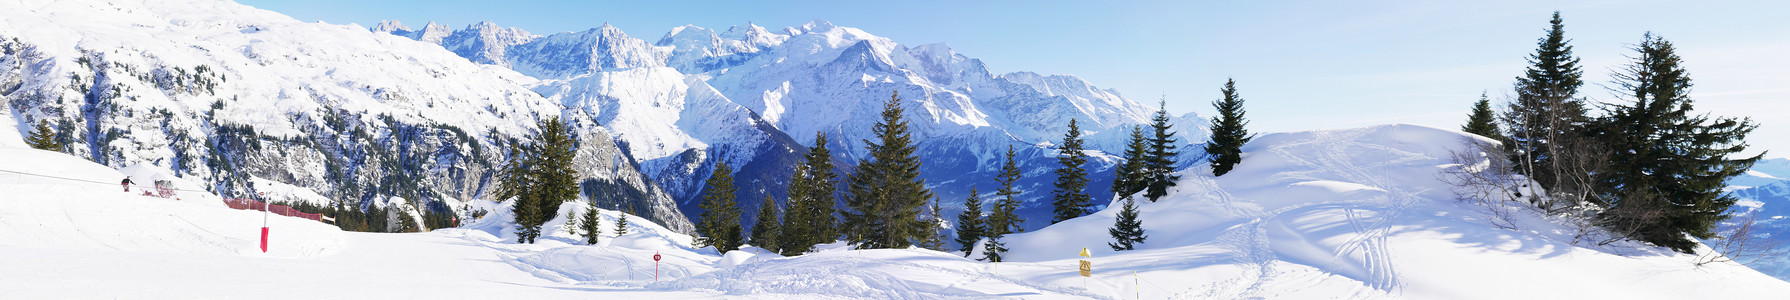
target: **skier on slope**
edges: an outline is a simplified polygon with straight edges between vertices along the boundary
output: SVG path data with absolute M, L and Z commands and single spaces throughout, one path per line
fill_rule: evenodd
M 131 182 L 130 176 L 125 177 L 121 182 L 121 183 L 122 188 L 123 186 L 124 192 L 129 192 L 129 186 L 135 182 Z

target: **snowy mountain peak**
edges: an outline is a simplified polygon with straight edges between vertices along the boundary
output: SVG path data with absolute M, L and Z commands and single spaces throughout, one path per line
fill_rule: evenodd
M 452 34 L 452 30 L 445 26 L 432 21 L 427 23 L 421 31 L 413 32 L 409 33 L 413 39 L 426 42 L 440 44 L 445 37 Z
M 835 26 L 829 21 L 819 19 L 815 19 L 798 27 L 802 30 L 802 32 L 808 33 L 815 32 L 823 32 L 832 30 Z
M 372 29 L 373 32 L 380 33 L 405 32 L 411 31 L 410 27 L 404 25 L 400 22 L 396 20 L 382 20 L 376 27 Z

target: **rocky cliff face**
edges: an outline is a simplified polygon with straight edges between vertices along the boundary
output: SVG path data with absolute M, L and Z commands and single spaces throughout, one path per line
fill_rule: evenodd
M 148 3 L 58 2 L 35 4 L 0 4 L 7 21 L 0 25 L 0 95 L 21 124 L 49 121 L 68 145 L 63 151 L 116 167 L 148 162 L 209 184 L 209 189 L 230 197 L 253 195 L 252 179 L 258 178 L 305 187 L 347 205 L 368 205 L 393 196 L 420 202 L 456 204 L 489 200 L 493 174 L 506 158 L 507 145 L 533 134 L 533 124 L 543 118 L 562 115 L 562 106 L 528 89 L 538 81 L 504 68 L 476 64 L 436 46 L 353 27 L 299 22 L 285 16 L 228 2 L 173 1 Z M 632 205 L 668 227 L 683 230 L 690 227 L 667 194 L 645 181 L 602 127 L 588 122 L 579 125 L 582 174 L 589 190 L 613 191 L 608 203 Z

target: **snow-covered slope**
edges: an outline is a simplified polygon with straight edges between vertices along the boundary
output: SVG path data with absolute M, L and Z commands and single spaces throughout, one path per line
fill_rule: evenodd
M 1233 172 L 1216 179 L 1199 168 L 1185 170 L 1176 190 L 1160 201 L 1139 203 L 1147 240 L 1137 251 L 1115 252 L 1104 245 L 1118 205 L 1093 215 L 1071 220 L 1034 232 L 1014 235 L 1008 240 L 1012 260 L 1052 266 L 1072 266 L 1081 247 L 1091 249 L 1099 287 L 1115 293 L 1132 284 L 1132 273 L 1154 285 L 1142 291 L 1146 298 L 1239 298 L 1597 299 L 1654 298 L 1753 299 L 1790 291 L 1790 284 L 1731 262 L 1694 267 L 1692 256 L 1632 243 L 1598 246 L 1591 242 L 1573 243 L 1574 229 L 1555 224 L 1531 210 L 1506 211 L 1516 228 L 1499 228 L 1488 206 L 1457 200 L 1449 185 L 1439 179 L 1441 169 L 1460 167 L 1449 160 L 1468 135 L 1455 131 L 1411 125 L 1389 125 L 1350 129 L 1268 134 L 1246 145 L 1244 159 Z M 1043 273 L 1028 280 L 1073 284 L 1072 273 Z
M 862 140 L 872 139 L 871 126 L 892 93 L 900 93 L 924 161 L 922 172 L 935 192 L 951 204 L 960 201 L 972 186 L 988 190 L 1007 146 L 1020 148 L 1018 161 L 1028 170 L 1047 170 L 1056 167 L 1050 147 L 1060 140 L 1070 118 L 1078 120 L 1095 151 L 1095 170 L 1106 170 L 1115 161 L 1106 153 L 1119 152 L 1131 126 L 1146 123 L 1154 108 L 1069 75 L 1043 75 L 1029 72 L 994 75 L 980 61 L 955 52 L 943 43 L 911 47 L 850 27 L 838 27 L 821 20 L 775 32 L 750 23 L 721 32 L 692 25 L 674 28 L 653 44 L 627 35 L 611 26 L 541 37 L 504 39 L 523 35 L 496 35 L 498 37 L 481 42 L 453 42 L 453 37 L 495 37 L 476 32 L 520 32 L 519 29 L 498 29 L 486 22 L 453 33 L 438 43 L 475 62 L 503 65 L 544 80 L 534 89 L 615 129 L 618 141 L 641 163 L 641 170 L 682 201 L 686 214 L 700 213 L 694 206 L 703 182 L 716 162 L 725 162 L 748 174 L 735 174 L 741 200 L 754 207 L 764 194 L 780 198 L 792 161 L 812 145 L 815 133 L 827 134 L 833 151 L 847 165 L 864 156 Z M 1048 206 L 1040 201 L 1048 194 L 1049 171 L 1028 173 L 1020 182 L 1030 202 L 1021 211 L 1035 228 L 1048 218 Z M 1201 157 L 1194 144 L 1204 142 L 1205 121 L 1190 113 L 1175 120 L 1184 148 L 1183 161 Z M 427 41 L 426 37 L 388 23 L 375 30 Z M 1093 194 L 1105 195 L 1109 172 L 1095 172 Z M 469 52 L 461 44 L 485 45 Z
M 1437 170 L 1456 167 L 1448 158 L 1465 133 L 1408 124 L 1266 135 L 1247 146 L 1245 162 L 1224 178 L 1205 177 L 1197 167 L 1182 173 L 1181 187 L 1159 202 L 1140 204 L 1148 240 L 1136 251 L 1113 252 L 1103 246 L 1115 208 L 1009 238 L 1009 262 L 987 263 L 926 249 L 845 250 L 833 243 L 801 256 L 783 257 L 752 247 L 724 254 L 690 246 L 691 238 L 637 217 L 630 219 L 629 235 L 614 235 L 615 211 L 600 210 L 601 242 L 587 246 L 567 229 L 567 217 L 587 205 L 582 201 L 563 204 L 537 244 L 516 244 L 504 205 L 461 228 L 402 234 L 340 232 L 309 220 L 273 216 L 271 251 L 262 255 L 255 246 L 260 213 L 222 208 L 215 202 L 141 197 L 66 179 L 0 178 L 0 209 L 0 257 L 30 257 L 0 261 L 0 290 L 19 298 L 226 298 L 255 293 L 274 293 L 279 297 L 634 299 L 984 299 L 988 298 L 1077 299 L 1771 299 L 1790 291 L 1790 284 L 1730 262 L 1693 266 L 1692 257 L 1630 243 L 1598 246 L 1571 243 L 1571 231 L 1525 210 L 1509 211 L 1514 228 L 1494 226 L 1484 206 L 1458 201 L 1436 177 Z M 117 171 L 57 152 L 0 148 L 0 165 L 40 170 L 61 177 L 98 181 L 122 176 Z M 1092 278 L 1076 275 L 1079 259 L 1092 260 Z M 1092 259 L 1076 256 L 1082 246 L 1092 250 Z
M 185 0 L 181 1 L 29 1 L 0 3 L 0 88 L 7 106 L 21 124 L 49 120 L 69 147 L 63 151 L 116 167 L 147 163 L 190 177 L 225 195 L 251 195 L 255 178 L 311 189 L 331 199 L 352 204 L 398 196 L 426 202 L 489 199 L 491 178 L 509 141 L 530 135 L 537 120 L 562 114 L 560 105 L 528 89 L 537 80 L 501 67 L 476 64 L 436 46 L 369 31 L 358 26 L 303 23 L 279 14 L 224 1 Z M 675 228 L 689 228 L 669 196 L 653 186 L 628 163 L 586 175 L 585 179 L 613 183 L 604 187 L 626 189 L 631 197 L 618 199 Z M 627 161 L 624 154 L 608 141 L 581 143 L 581 153 L 615 156 L 591 161 Z M 488 32 L 477 40 L 499 42 L 527 37 L 525 32 Z M 605 130 L 593 124 L 579 124 L 580 136 L 606 136 Z M 426 29 L 418 37 L 429 41 L 445 29 Z

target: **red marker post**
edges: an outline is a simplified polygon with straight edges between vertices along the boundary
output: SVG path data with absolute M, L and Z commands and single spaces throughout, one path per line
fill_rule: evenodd
M 655 262 L 655 282 L 658 281 L 659 269 L 659 261 L 661 260 L 661 256 L 660 254 L 656 252 L 652 257 Z
M 261 197 L 263 201 L 264 219 L 264 225 L 261 231 L 261 240 L 260 247 L 263 252 L 266 253 L 268 249 L 267 245 L 268 243 L 269 230 L 268 223 L 268 210 L 270 209 L 271 203 L 264 202 L 265 197 Z M 258 193 L 257 195 L 264 196 L 264 193 Z

